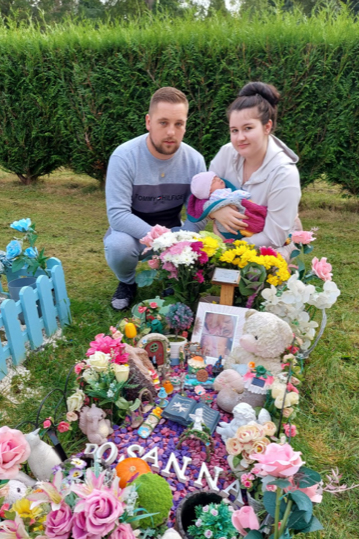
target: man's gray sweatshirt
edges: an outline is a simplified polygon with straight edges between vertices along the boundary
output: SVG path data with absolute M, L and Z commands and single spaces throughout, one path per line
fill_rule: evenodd
M 158 224 L 172 228 L 181 225 L 180 213 L 184 203 L 186 204 L 190 194 L 190 184 L 193 176 L 206 170 L 206 166 L 203 156 L 190 146 L 182 142 L 179 148 L 171 158 L 166 160 L 159 160 L 151 154 L 147 146 L 146 139 L 149 134 L 145 134 L 120 145 L 113 153 L 109 162 L 106 181 L 106 195 L 107 213 L 110 225 L 113 230 L 124 232 L 135 238 L 140 239 L 146 235 L 154 225 Z M 201 230 L 204 226 L 204 222 L 194 223 L 186 221 L 183 228 L 194 231 Z

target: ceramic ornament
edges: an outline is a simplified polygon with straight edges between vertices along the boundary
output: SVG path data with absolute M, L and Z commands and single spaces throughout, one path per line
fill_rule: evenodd
M 214 478 L 212 478 L 205 462 L 203 462 L 199 473 L 198 479 L 194 482 L 194 486 L 195 486 L 201 489 L 203 488 L 202 481 L 203 476 L 205 476 L 205 480 L 206 480 L 210 489 L 215 491 L 219 491 L 217 484 L 219 476 L 223 469 L 217 466 L 214 466 L 215 475 Z
M 22 499 L 26 495 L 27 487 L 25 484 L 17 480 L 11 480 L 0 488 L 0 498 L 4 498 L 3 502 L 11 505 L 18 500 Z
M 181 535 L 174 529 L 172 528 L 170 528 L 166 530 L 161 539 L 182 539 Z
M 241 486 L 239 481 L 238 479 L 233 482 L 225 489 L 221 490 L 220 495 L 224 497 L 227 497 L 232 494 L 232 495 L 236 496 L 235 503 L 244 504 L 241 492 Z
M 31 471 L 36 478 L 41 481 L 48 481 L 52 473 L 52 469 L 62 462 L 60 458 L 51 446 L 40 439 L 38 433 L 41 429 L 38 429 L 28 434 L 24 435 L 31 448 L 31 453 L 27 461 Z
M 169 477 L 171 472 L 170 471 L 172 465 L 177 477 L 180 482 L 185 483 L 189 480 L 185 477 L 185 473 L 187 466 L 193 460 L 189 457 L 183 455 L 183 464 L 182 468 L 180 468 L 176 455 L 172 452 L 166 466 L 164 470 L 161 471 L 161 475 L 165 477 Z
M 87 436 L 88 440 L 92 443 L 101 445 L 106 442 L 109 435 L 113 433 L 113 429 L 111 428 L 111 424 L 109 420 L 105 418 L 107 414 L 93 403 L 91 407 L 85 406 L 80 413 L 79 426 L 82 432 Z
M 151 465 L 152 470 L 156 472 L 159 472 L 158 456 L 158 448 L 159 447 L 155 446 L 142 457 L 143 460 L 150 463 Z

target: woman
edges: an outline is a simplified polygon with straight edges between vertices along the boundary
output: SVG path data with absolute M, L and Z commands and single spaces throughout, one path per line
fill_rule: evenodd
M 279 248 L 284 246 L 290 232 L 298 228 L 295 224 L 301 194 L 299 174 L 296 164 L 298 160 L 297 155 L 272 134 L 276 126 L 277 112 L 277 104 L 279 100 L 279 93 L 274 86 L 260 82 L 254 82 L 246 84 L 239 93 L 237 99 L 229 106 L 228 113 L 231 142 L 223 146 L 211 162 L 210 169 L 222 178 L 228 180 L 238 188 L 243 188 L 249 191 L 253 202 L 267 207 L 268 211 L 263 231 L 243 240 L 255 245 Z M 239 228 L 246 227 L 245 216 L 232 207 L 227 206 L 211 214 L 211 218 L 218 220 L 228 232 L 236 233 Z M 288 257 L 288 247 L 278 250 Z

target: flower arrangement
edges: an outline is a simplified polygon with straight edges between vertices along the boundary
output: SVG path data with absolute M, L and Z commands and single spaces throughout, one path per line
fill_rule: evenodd
M 68 411 L 67 416 L 68 421 L 76 421 L 83 406 L 95 401 L 98 406 L 108 411 L 112 411 L 112 421 L 122 421 L 127 414 L 137 409 L 140 404 L 138 400 L 134 402 L 126 400 L 126 387 L 131 387 L 128 382 L 130 369 L 127 363 L 128 354 L 124 352 L 125 346 L 118 334 L 114 333 L 111 337 L 100 334 L 96 335 L 95 340 L 90 343 L 90 347 L 86 353 L 87 358 L 77 363 L 74 368 L 77 378 L 77 389 L 67 400 Z
M 85 461 L 79 458 L 73 458 L 58 467 L 51 482 L 39 482 L 33 489 L 29 489 L 24 498 L 16 501 L 12 505 L 8 504 L 2 505 L 4 498 L 0 499 L 5 519 L 0 522 L 0 537 L 24 539 L 57 538 L 67 539 L 71 538 L 75 539 L 95 537 L 107 537 L 111 539 L 136 539 L 132 527 L 137 525 L 142 518 L 152 518 L 151 514 L 138 507 L 138 495 L 134 486 L 130 486 L 124 489 L 119 488 L 119 479 L 113 470 L 102 470 L 97 461 L 92 468 L 85 469 L 87 465 Z
M 201 293 L 206 292 L 210 281 L 210 273 L 221 254 L 226 248 L 222 240 L 216 235 L 206 232 L 196 233 L 185 231 L 172 232 L 157 225 L 139 242 L 146 245 L 147 250 L 151 249 L 154 253 L 148 264 L 151 269 L 143 271 L 137 275 L 136 280 L 139 286 L 148 286 L 155 280 L 163 280 L 166 288 L 170 286 L 174 292 L 174 301 L 180 301 L 191 307 L 196 303 Z
M 180 331 L 184 332 L 190 328 L 193 322 L 194 318 L 192 310 L 189 307 L 182 303 L 175 303 L 177 304 L 171 305 L 166 316 L 166 320 L 167 324 L 170 329 L 174 329 L 177 336 Z
M 13 273 L 25 267 L 35 276 L 36 271 L 40 268 L 46 271 L 46 260 L 49 258 L 44 255 L 44 248 L 39 252 L 35 245 L 36 240 L 38 236 L 35 229 L 35 224 L 32 224 L 30 217 L 18 221 L 14 221 L 9 227 L 24 234 L 21 238 L 14 237 L 6 247 L 6 252 L 0 250 L 0 274 L 11 269 Z M 24 249 L 24 244 L 28 242 L 29 246 Z
M 276 425 L 271 421 L 267 421 L 263 426 L 258 423 L 245 425 L 238 428 L 234 437 L 232 438 L 228 438 L 226 442 L 226 447 L 228 454 L 234 456 L 233 462 L 233 466 L 238 466 L 239 463 L 243 470 L 245 469 L 255 462 L 254 455 L 263 453 L 268 445 L 270 444 L 269 436 L 274 436 L 277 430 Z M 244 488 L 251 488 L 252 484 L 243 485 Z
M 0 480 L 15 478 L 19 472 L 21 463 L 25 462 L 30 455 L 31 449 L 29 444 L 21 431 L 4 426 L 0 428 Z
M 223 501 L 219 504 L 211 503 L 205 506 L 196 506 L 195 509 L 196 520 L 194 525 L 189 526 L 188 532 L 194 539 L 220 539 L 229 538 L 234 539 L 236 536 L 236 530 L 232 522 L 232 507 Z
M 241 277 L 239 285 L 239 296 L 236 297 L 236 303 L 247 308 L 255 308 L 259 306 L 262 300 L 259 294 L 263 290 L 271 285 L 277 286 L 287 281 L 291 275 L 287 263 L 283 257 L 273 249 L 264 247 L 256 248 L 252 245 L 242 240 L 237 240 L 232 243 L 227 245 L 227 250 L 218 258 L 223 267 L 240 269 Z

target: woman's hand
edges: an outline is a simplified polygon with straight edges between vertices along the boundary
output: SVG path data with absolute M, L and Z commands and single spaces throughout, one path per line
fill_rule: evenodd
M 241 214 L 235 206 L 229 205 L 231 206 L 226 206 L 210 214 L 210 218 L 218 220 L 225 229 L 229 232 L 233 234 L 237 233 L 239 229 L 247 228 L 249 226 L 244 222 L 248 218 L 243 214 Z

